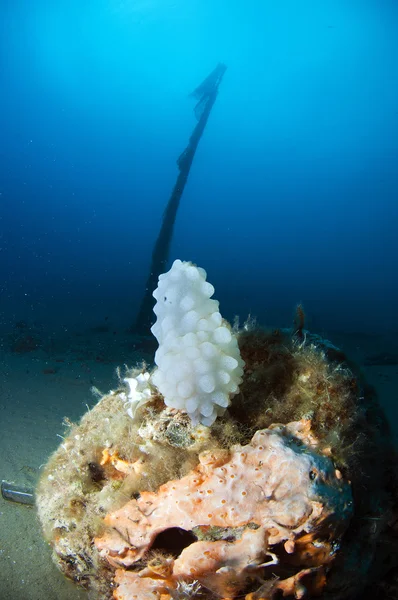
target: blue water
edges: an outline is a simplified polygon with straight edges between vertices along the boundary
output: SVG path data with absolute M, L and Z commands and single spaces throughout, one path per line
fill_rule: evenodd
M 122 327 L 133 323 L 144 289 L 152 251 L 164 209 L 177 176 L 176 162 L 195 126 L 194 103 L 188 96 L 221 60 L 228 68 L 195 158 L 176 221 L 170 259 L 191 260 L 206 269 L 225 317 L 257 315 L 262 324 L 291 325 L 295 304 L 303 302 L 311 329 L 374 332 L 398 332 L 398 75 L 398 4 L 393 0 L 326 0 L 320 1 L 258 0 L 2 0 L 0 7 L 0 255 L 2 323 L 11 325 L 18 320 L 65 326 L 94 325 L 106 321 Z

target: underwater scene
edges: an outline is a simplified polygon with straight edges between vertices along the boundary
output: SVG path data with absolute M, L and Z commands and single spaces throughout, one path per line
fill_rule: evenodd
M 0 600 L 398 600 L 398 23 L 396 0 L 245 0 L 1 0 L 0 5 L 0 484 Z

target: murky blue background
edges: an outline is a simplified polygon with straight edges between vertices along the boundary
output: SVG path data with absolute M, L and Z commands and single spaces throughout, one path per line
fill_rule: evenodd
M 0 67 L 0 241 L 2 322 L 13 322 L 18 319 L 65 326 L 93 324 L 107 318 L 117 326 L 131 325 L 138 310 L 161 217 L 177 175 L 176 159 L 185 147 L 194 125 L 194 100 L 187 97 L 221 60 L 229 66 L 197 153 L 177 218 L 170 259 L 192 260 L 207 270 L 226 318 L 253 313 L 264 324 L 290 326 L 296 302 L 303 302 L 312 330 L 397 331 L 398 197 L 398 5 L 394 0 L 250 1 L 222 0 L 3 0 L 1 4 Z

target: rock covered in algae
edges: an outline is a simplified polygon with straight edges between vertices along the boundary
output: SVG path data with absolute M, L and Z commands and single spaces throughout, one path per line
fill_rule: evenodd
M 148 386 L 133 412 L 121 377 L 120 388 L 102 398 L 76 425 L 70 424 L 66 437 L 45 467 L 37 491 L 37 503 L 44 534 L 53 548 L 55 562 L 66 575 L 89 590 L 93 600 L 120 599 L 244 598 L 254 600 L 282 597 L 347 599 L 355 596 L 370 581 L 378 581 L 372 566 L 392 544 L 388 526 L 392 516 L 387 463 L 391 457 L 386 426 L 372 391 L 361 383 L 340 352 L 308 334 L 305 343 L 298 343 L 289 332 L 254 330 L 240 332 L 238 339 L 245 367 L 241 389 L 224 416 L 209 427 L 193 426 L 186 414 L 166 406 L 148 377 L 140 377 Z M 126 375 L 129 380 L 139 377 L 141 368 Z

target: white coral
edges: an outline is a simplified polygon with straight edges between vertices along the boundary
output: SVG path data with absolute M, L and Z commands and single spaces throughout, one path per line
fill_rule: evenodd
M 124 378 L 124 382 L 128 383 L 129 389 L 128 395 L 124 395 L 126 399 L 125 404 L 126 412 L 131 418 L 135 417 L 136 410 L 141 406 L 150 400 L 152 392 L 149 383 L 150 376 L 148 372 L 142 372 L 136 377 L 130 377 Z
M 168 273 L 160 275 L 158 287 L 153 294 L 157 301 L 154 309 L 157 319 L 151 330 L 159 342 L 159 347 L 155 355 L 157 369 L 153 375 L 152 380 L 164 397 L 166 405 L 179 410 L 185 410 L 195 424 L 211 425 L 230 403 L 230 399 L 237 391 L 242 379 L 244 362 L 241 357 L 236 337 L 228 324 L 219 313 L 219 302 L 211 298 L 215 289 L 206 279 L 206 272 L 190 263 L 176 260 Z

